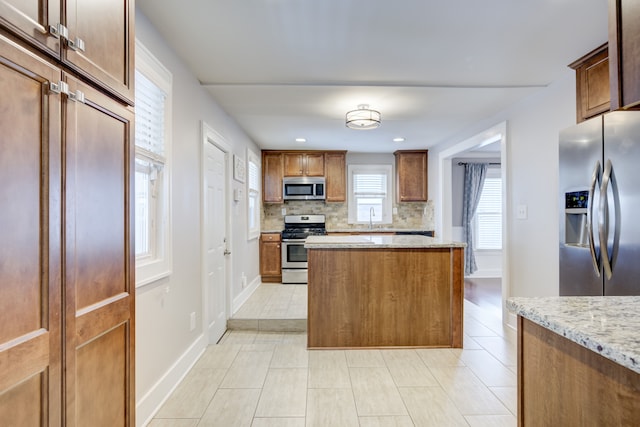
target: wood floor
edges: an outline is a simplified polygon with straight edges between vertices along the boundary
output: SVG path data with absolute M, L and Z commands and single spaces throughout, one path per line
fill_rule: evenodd
M 502 315 L 502 286 L 500 278 L 465 278 L 465 299 L 486 310 L 495 314 Z
M 306 350 L 306 332 L 272 332 L 256 330 L 229 330 L 218 345 L 210 346 L 191 371 L 155 416 L 149 427 L 244 426 L 250 427 L 357 426 L 478 426 L 516 426 L 516 332 L 503 326 L 501 320 L 493 313 L 467 300 L 464 309 L 464 349 L 374 350 Z M 288 288 L 284 285 L 268 285 L 258 294 L 269 306 L 263 314 L 271 316 L 300 315 L 299 309 L 291 309 L 290 305 L 297 305 L 304 288 Z M 242 315 L 250 315 L 248 307 Z

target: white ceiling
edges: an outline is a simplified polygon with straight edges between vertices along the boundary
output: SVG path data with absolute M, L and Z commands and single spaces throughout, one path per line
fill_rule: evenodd
M 226 0 L 137 0 L 136 3 L 220 105 L 262 149 L 338 149 L 356 152 L 390 152 L 400 149 L 428 148 L 442 142 L 543 88 L 567 74 L 567 65 L 607 40 L 607 0 Z M 382 126 L 374 130 L 352 130 L 345 127 L 345 112 L 357 108 L 358 104 L 366 104 L 382 113 Z M 394 136 L 407 138 L 403 143 L 392 143 Z M 308 139 L 304 144 L 294 142 L 299 136 Z

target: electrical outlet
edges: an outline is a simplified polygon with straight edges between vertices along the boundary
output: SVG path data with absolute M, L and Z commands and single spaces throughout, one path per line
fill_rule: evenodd
M 281 210 L 281 214 L 284 215 L 286 215 L 286 208 L 283 207 Z
M 521 204 L 517 206 L 517 211 L 516 215 L 517 219 L 526 220 L 528 216 L 528 209 L 526 204 Z
M 194 331 L 196 327 L 196 313 L 194 312 L 193 311 L 190 315 L 190 331 Z
M 242 289 L 246 288 L 247 284 L 247 279 L 244 272 L 242 272 L 241 275 L 241 281 Z

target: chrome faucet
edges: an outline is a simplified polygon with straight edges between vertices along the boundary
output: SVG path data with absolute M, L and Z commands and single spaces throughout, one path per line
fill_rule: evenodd
M 370 210 L 370 216 L 369 225 L 369 229 L 373 229 L 372 218 L 375 217 L 375 212 L 374 207 L 371 207 Z

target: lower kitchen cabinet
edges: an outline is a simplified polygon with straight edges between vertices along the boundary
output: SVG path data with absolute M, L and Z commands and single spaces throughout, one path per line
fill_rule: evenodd
M 282 278 L 281 267 L 281 237 L 280 233 L 261 233 L 260 242 L 260 271 L 262 282 L 281 282 Z

